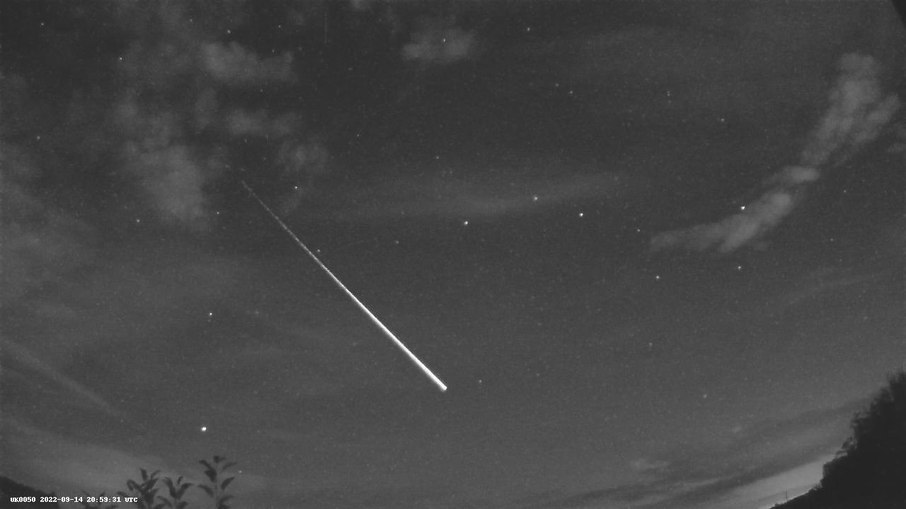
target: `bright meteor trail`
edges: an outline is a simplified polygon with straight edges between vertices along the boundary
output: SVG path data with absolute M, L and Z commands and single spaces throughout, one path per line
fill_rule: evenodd
M 244 180 L 240 182 L 250 194 L 280 226 L 315 262 L 337 285 L 371 320 L 378 328 L 402 350 L 438 387 L 443 392 L 447 391 L 447 386 L 424 364 L 399 340 L 394 333 L 387 328 L 318 258 L 263 201 L 257 195 L 254 191 Z

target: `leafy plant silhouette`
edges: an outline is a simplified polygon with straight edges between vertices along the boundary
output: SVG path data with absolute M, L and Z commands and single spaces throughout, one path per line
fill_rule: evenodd
M 167 487 L 169 497 L 161 497 L 163 507 L 174 509 L 184 509 L 189 503 L 181 499 L 192 485 L 194 484 L 184 481 L 182 476 L 179 476 L 175 482 L 171 478 L 167 477 L 162 480 Z
M 208 484 L 199 485 L 199 488 L 205 491 L 208 495 L 214 499 L 215 505 L 215 509 L 229 509 L 228 501 L 233 498 L 232 495 L 225 494 L 225 490 L 235 478 L 234 476 L 224 477 L 228 469 L 236 464 L 233 462 L 227 462 L 226 458 L 215 455 L 212 462 L 204 460 L 199 461 L 205 468 L 204 474 L 209 480 Z
M 117 492 L 118 497 L 135 497 L 134 505 L 140 509 L 186 509 L 189 504 L 184 498 L 189 489 L 194 486 L 205 492 L 213 500 L 215 509 L 230 509 L 229 501 L 234 497 L 225 492 L 235 478 L 227 472 L 236 462 L 229 462 L 223 457 L 215 455 L 211 460 L 203 460 L 199 461 L 205 468 L 204 473 L 208 480 L 205 484 L 196 485 L 187 481 L 181 476 L 175 479 L 159 476 L 159 471 L 149 472 L 144 469 L 140 469 L 140 481 L 129 479 L 126 484 L 129 492 L 121 491 Z M 105 504 L 98 502 L 92 502 L 80 501 L 81 509 L 117 509 L 118 504 Z M 161 495 L 161 485 L 166 486 L 166 493 Z M 97 498 L 106 497 L 103 492 Z M 86 498 L 90 495 L 85 493 Z
M 159 471 L 155 471 L 150 474 L 144 469 L 140 469 L 141 479 L 140 483 L 130 479 L 127 482 L 128 493 L 121 491 L 117 493 L 120 497 L 125 497 L 129 496 L 138 498 L 136 504 L 139 509 L 160 509 L 164 506 L 160 504 L 155 505 L 154 503 L 159 488 L 157 487 Z

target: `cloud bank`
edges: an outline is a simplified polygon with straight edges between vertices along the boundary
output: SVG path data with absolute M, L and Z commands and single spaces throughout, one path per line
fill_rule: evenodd
M 879 63 L 869 55 L 847 54 L 840 59 L 838 78 L 829 95 L 829 107 L 811 133 L 807 144 L 802 150 L 797 164 L 785 167 L 764 182 L 765 189 L 755 201 L 741 208 L 739 212 L 718 221 L 659 233 L 649 243 L 652 250 L 683 249 L 698 251 L 715 250 L 720 253 L 729 253 L 760 240 L 783 221 L 796 207 L 803 198 L 806 190 L 828 170 L 845 162 L 861 148 L 876 139 L 901 106 L 897 95 L 883 93 L 880 77 L 881 69 Z
M 830 458 L 842 442 L 846 433 L 848 419 L 865 403 L 861 399 L 838 407 L 809 411 L 781 420 L 770 420 L 750 427 L 734 429 L 734 440 L 697 451 L 677 451 L 658 458 L 643 457 L 632 460 L 627 466 L 637 474 L 639 480 L 613 486 L 564 495 L 544 503 L 517 506 L 525 508 L 632 507 L 649 509 L 704 508 L 724 508 L 755 509 L 770 503 L 781 501 L 788 490 L 794 495 L 816 485 L 821 479 L 821 465 Z

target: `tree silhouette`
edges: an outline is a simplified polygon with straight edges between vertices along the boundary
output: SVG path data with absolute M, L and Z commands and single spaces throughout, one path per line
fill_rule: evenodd
M 821 487 L 838 495 L 883 493 L 892 496 L 904 503 L 901 507 L 906 507 L 906 372 L 900 371 L 888 377 L 888 383 L 875 397 L 867 409 L 857 414 L 852 421 L 852 434 L 832 461 L 825 464 Z

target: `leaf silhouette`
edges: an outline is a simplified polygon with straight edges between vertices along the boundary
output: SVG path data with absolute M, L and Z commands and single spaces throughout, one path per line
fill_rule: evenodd
M 175 497 L 176 495 L 176 490 L 175 486 L 173 482 L 170 478 L 165 478 L 163 481 L 166 486 L 167 486 L 169 493 L 171 497 Z
M 234 477 L 231 477 L 224 479 L 220 486 L 221 490 L 225 490 L 228 485 L 236 478 Z

